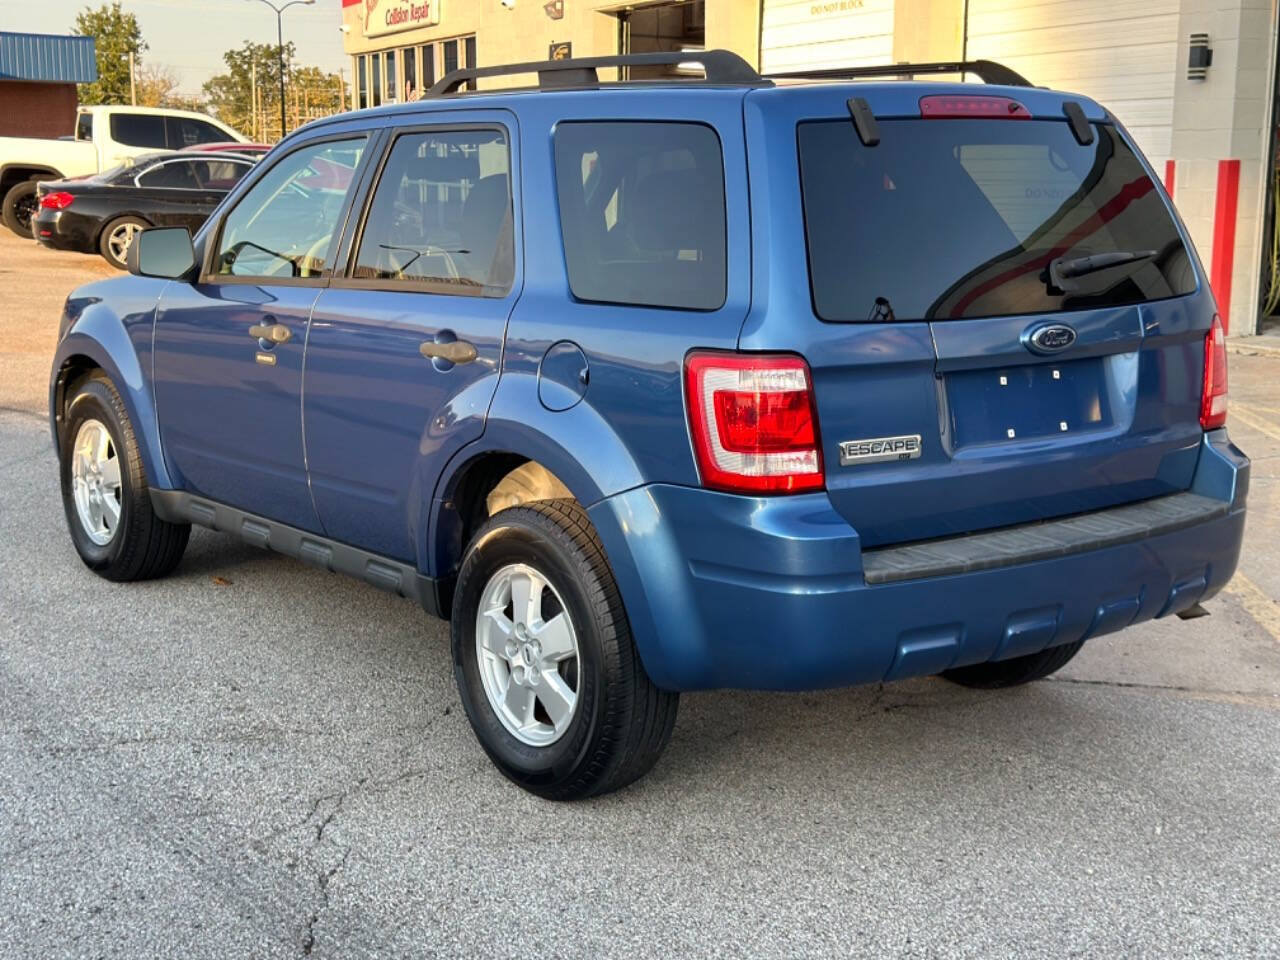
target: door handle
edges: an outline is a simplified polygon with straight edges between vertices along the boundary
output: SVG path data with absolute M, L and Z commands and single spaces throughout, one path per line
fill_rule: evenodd
M 471 343 L 464 341 L 441 342 L 431 341 L 426 341 L 421 344 L 419 349 L 422 356 L 431 359 L 441 359 L 456 364 L 468 363 L 474 361 L 478 355 L 476 347 Z
M 249 335 L 255 339 L 269 342 L 275 344 L 282 344 L 291 339 L 292 334 L 289 328 L 283 324 L 277 323 L 269 325 L 252 325 L 248 331 Z

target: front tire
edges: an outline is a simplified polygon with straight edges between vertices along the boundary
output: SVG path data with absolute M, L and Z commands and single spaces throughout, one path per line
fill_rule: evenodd
M 123 216 L 110 221 L 103 229 L 99 237 L 98 247 L 101 254 L 111 265 L 121 270 L 126 270 L 128 250 L 138 233 L 150 225 L 139 217 Z
M 61 488 L 67 522 L 75 548 L 85 565 L 107 579 L 120 582 L 157 578 L 169 573 L 179 563 L 189 538 L 190 525 L 169 523 L 156 516 L 151 504 L 141 454 L 123 402 L 110 380 L 97 374 L 78 386 L 68 404 L 60 452 Z
M 5 225 L 20 237 L 33 238 L 33 220 L 38 208 L 36 180 L 25 180 L 14 185 L 5 193 L 0 210 Z
M 997 661 L 976 664 L 944 671 L 941 676 L 960 685 L 980 689 L 995 689 L 1016 686 L 1043 679 L 1065 666 L 1084 645 L 1084 639 L 1072 643 L 1051 647 L 1039 653 Z
M 474 536 L 459 571 L 452 613 L 452 642 L 455 676 L 464 709 L 483 748 L 504 776 L 541 797 L 559 800 L 579 799 L 620 789 L 645 774 L 655 764 L 672 735 L 679 695 L 657 689 L 646 673 L 632 639 L 621 598 L 598 537 L 585 512 L 572 500 L 533 502 L 496 513 Z

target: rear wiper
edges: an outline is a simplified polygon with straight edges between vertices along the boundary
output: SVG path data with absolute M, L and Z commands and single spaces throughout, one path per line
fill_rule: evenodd
M 1052 291 L 1070 292 L 1077 286 L 1068 282 L 1073 279 L 1115 266 L 1150 259 L 1158 256 L 1159 250 L 1141 250 L 1139 251 L 1121 251 L 1091 255 L 1068 259 L 1058 258 L 1050 262 L 1041 278 Z

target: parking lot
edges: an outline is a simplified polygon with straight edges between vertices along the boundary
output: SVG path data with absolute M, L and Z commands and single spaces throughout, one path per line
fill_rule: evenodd
M 503 781 L 474 740 L 454 690 L 446 627 L 404 600 L 200 530 L 172 578 L 133 586 L 110 585 L 82 567 L 66 534 L 44 406 L 60 303 L 75 284 L 111 273 L 100 259 L 46 251 L 2 231 L 0 243 L 0 957 L 391 957 L 396 956 L 626 957 L 1211 955 L 1276 957 L 1280 948 L 1280 444 L 1280 358 L 1231 357 L 1231 435 L 1254 459 L 1249 526 L 1240 573 L 1203 619 L 1159 621 L 1091 642 L 1059 676 L 1017 690 L 978 693 L 935 679 L 806 695 L 718 693 L 685 696 L 672 745 L 652 774 L 627 791 L 575 806 L 544 803 Z

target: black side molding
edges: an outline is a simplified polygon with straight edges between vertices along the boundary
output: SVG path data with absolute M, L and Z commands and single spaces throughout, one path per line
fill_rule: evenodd
M 1063 106 L 1063 112 L 1068 120 L 1075 138 L 1079 144 L 1087 146 L 1094 141 L 1094 132 L 1082 109 L 1079 104 L 1073 101 L 1066 101 Z
M 412 566 L 222 504 L 184 492 L 152 489 L 150 495 L 152 506 L 158 516 L 169 522 L 189 523 L 236 535 L 249 544 L 290 556 L 312 566 L 356 577 L 379 588 L 416 601 L 429 614 L 439 617 L 447 615 L 440 581 L 422 575 Z
M 1049 521 L 1023 524 L 974 534 L 863 551 L 864 578 L 868 585 L 965 573 L 1060 557 L 1125 544 L 1179 530 L 1228 515 L 1231 506 L 1228 502 L 1192 493 L 1180 493 Z
M 864 145 L 869 147 L 876 146 L 880 141 L 878 126 L 873 112 L 865 97 L 852 97 L 846 102 L 859 138 Z

